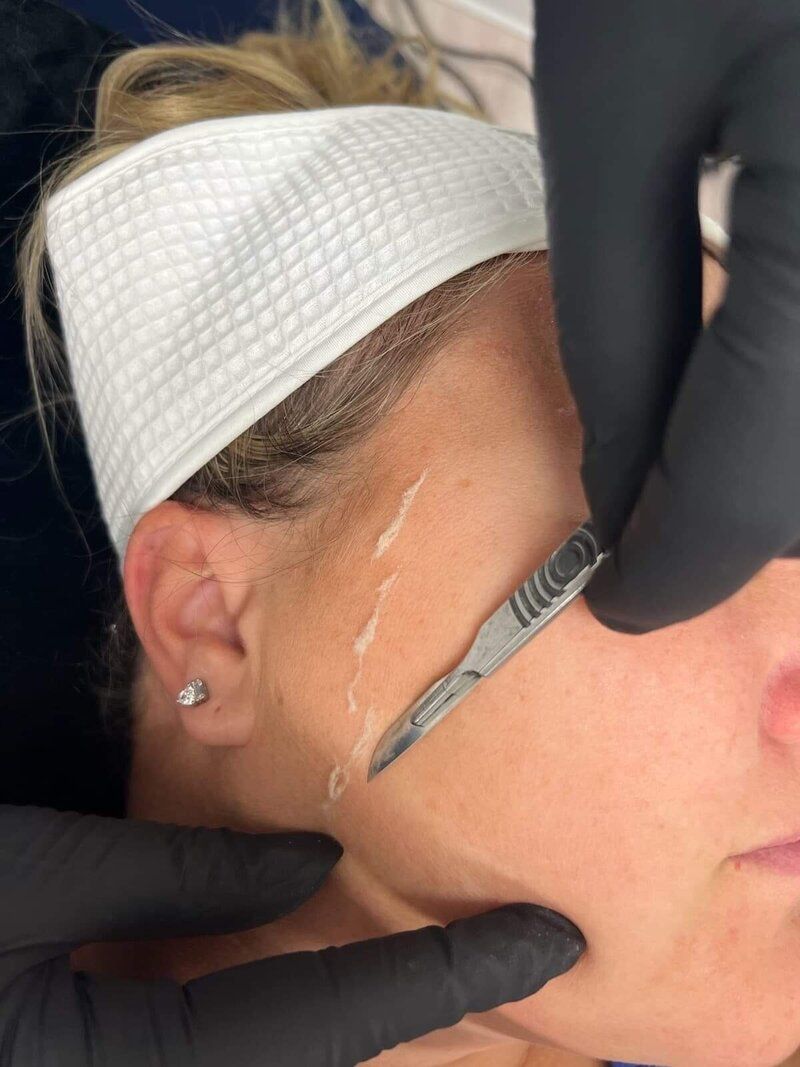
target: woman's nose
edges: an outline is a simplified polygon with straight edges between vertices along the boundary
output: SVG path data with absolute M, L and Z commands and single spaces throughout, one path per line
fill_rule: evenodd
M 800 743 L 800 651 L 785 657 L 777 663 L 766 679 L 762 700 L 762 727 L 776 741 L 789 744 Z

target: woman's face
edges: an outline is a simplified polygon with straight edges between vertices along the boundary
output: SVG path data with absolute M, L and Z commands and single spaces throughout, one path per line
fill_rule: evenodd
M 229 805 L 252 828 L 273 826 L 276 803 L 290 826 L 331 831 L 346 850 L 332 877 L 355 887 L 380 883 L 399 899 L 442 922 L 507 902 L 532 901 L 561 912 L 580 927 L 589 946 L 577 965 L 535 995 L 498 1011 L 540 1041 L 592 1055 L 693 1067 L 757 1067 L 777 1064 L 800 1044 L 800 880 L 731 858 L 800 826 L 800 740 L 787 728 L 793 712 L 800 727 L 800 690 L 779 732 L 760 713 L 765 680 L 775 662 L 800 645 L 800 564 L 773 560 L 731 599 L 695 618 L 640 637 L 614 633 L 595 621 L 581 596 L 424 738 L 369 784 L 365 772 L 380 735 L 418 696 L 462 659 L 480 625 L 590 513 L 580 483 L 581 429 L 558 364 L 548 285 L 535 272 L 519 299 L 506 284 L 488 296 L 481 328 L 450 351 L 375 437 L 360 496 L 346 514 L 352 534 L 320 567 L 309 561 L 261 582 L 260 611 L 244 624 L 260 649 L 263 671 L 258 729 L 230 766 Z

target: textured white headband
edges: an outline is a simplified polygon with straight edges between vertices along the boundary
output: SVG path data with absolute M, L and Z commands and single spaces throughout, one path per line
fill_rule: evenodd
M 121 152 L 57 192 L 47 203 L 47 242 L 70 372 L 102 511 L 122 569 L 127 542 L 137 522 L 249 426 L 401 308 L 467 268 L 504 252 L 547 249 L 544 184 L 536 137 L 454 113 L 403 105 L 361 105 L 296 112 L 225 117 L 173 127 Z

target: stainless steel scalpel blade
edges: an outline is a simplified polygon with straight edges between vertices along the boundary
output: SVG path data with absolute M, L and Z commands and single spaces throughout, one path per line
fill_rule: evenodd
M 586 520 L 551 555 L 481 626 L 470 649 L 456 668 L 437 681 L 384 733 L 373 754 L 368 773 L 368 782 L 424 736 L 465 698 L 478 683 L 497 669 L 556 617 L 584 588 L 597 568 L 610 553 L 601 549 L 591 520 Z

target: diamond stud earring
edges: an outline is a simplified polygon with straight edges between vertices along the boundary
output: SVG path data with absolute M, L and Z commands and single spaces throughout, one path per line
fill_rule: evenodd
M 185 688 L 181 690 L 176 699 L 176 702 L 185 706 L 194 706 L 207 700 L 209 695 L 206 684 L 203 679 L 198 677 L 188 682 Z

